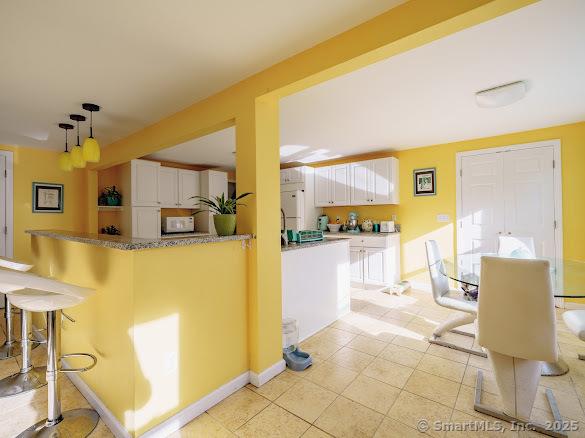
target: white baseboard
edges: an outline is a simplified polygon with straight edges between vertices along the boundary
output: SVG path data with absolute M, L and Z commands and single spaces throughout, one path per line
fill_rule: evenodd
M 255 386 L 259 387 L 267 382 L 285 370 L 286 366 L 286 362 L 282 359 L 270 367 L 259 373 L 260 374 L 250 371 L 250 383 Z
M 185 425 L 250 382 L 257 387 L 262 385 L 286 369 L 286 363 L 282 359 L 259 374 L 247 371 L 205 396 L 140 436 L 151 438 L 167 436 L 178 430 Z M 91 406 L 97 411 L 101 418 L 116 438 L 128 438 L 132 436 L 93 391 L 78 374 L 67 374 L 68 378 L 86 399 Z M 46 341 L 40 330 L 33 326 L 32 330 L 34 338 L 40 341 Z

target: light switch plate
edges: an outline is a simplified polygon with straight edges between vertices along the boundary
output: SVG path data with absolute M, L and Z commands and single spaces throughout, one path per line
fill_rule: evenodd
M 437 215 L 437 222 L 449 222 L 449 215 L 447 214 L 441 214 Z

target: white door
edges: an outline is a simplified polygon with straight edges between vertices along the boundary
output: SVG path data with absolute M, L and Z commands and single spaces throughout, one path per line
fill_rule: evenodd
M 351 190 L 350 197 L 351 201 L 351 205 L 361 205 L 370 204 L 370 187 L 368 187 L 368 181 L 372 162 L 368 161 L 359 162 L 351 163 L 350 165 L 351 183 L 350 181 Z
M 350 181 L 349 166 L 345 164 L 340 165 L 331 166 L 331 187 L 330 191 L 332 204 L 341 206 L 346 205 L 350 205 Z
M 166 167 L 161 167 L 159 173 L 159 199 L 161 207 L 168 208 L 175 208 L 179 205 L 178 196 L 178 169 Z
M 200 195 L 200 185 L 199 172 L 195 171 L 179 169 L 178 172 L 178 205 L 182 208 L 199 208 L 199 200 L 192 197 Z
M 363 248 L 354 248 L 350 247 L 350 279 L 351 281 L 363 283 L 364 277 Z
M 159 177 L 160 163 L 144 160 L 132 160 L 131 164 L 132 184 L 132 206 L 159 206 L 158 191 L 159 193 Z
M 385 285 L 388 281 L 388 261 L 386 256 L 386 252 L 384 248 L 370 248 L 366 247 L 363 254 L 364 258 L 364 282 L 370 284 Z
M 548 257 L 555 257 L 554 190 L 554 171 L 553 167 L 554 153 L 552 146 L 532 149 L 514 150 L 504 153 L 504 174 L 505 188 L 504 192 L 505 214 L 505 231 L 507 235 L 522 237 L 533 237 L 537 256 Z
M 152 239 L 156 239 L 160 238 L 161 232 L 161 213 L 159 208 L 155 207 L 132 207 L 132 237 L 137 238 Z
M 331 206 L 332 202 L 330 192 L 330 181 L 331 167 L 326 167 L 315 168 L 315 207 L 322 207 Z
M 392 158 L 383 158 L 381 159 L 372 160 L 369 185 L 371 190 L 370 195 L 371 203 L 378 204 L 388 204 L 393 202 L 393 195 L 394 189 L 393 185 L 392 164 Z
M 0 155 L 0 256 L 5 257 L 7 256 L 7 235 L 6 231 L 7 221 L 6 213 L 7 189 L 6 185 L 7 181 L 6 176 L 6 158 L 4 155 Z

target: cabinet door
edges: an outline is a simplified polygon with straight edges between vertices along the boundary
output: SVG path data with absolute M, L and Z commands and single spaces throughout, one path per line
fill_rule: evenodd
M 371 172 L 371 161 L 365 161 L 361 162 L 350 163 L 350 173 L 351 179 L 350 184 L 351 188 L 350 193 L 350 197 L 351 205 L 364 205 L 371 204 L 370 199 L 371 188 L 368 183 L 371 178 L 370 174 Z
M 199 199 L 193 199 L 194 196 L 200 196 L 200 185 L 199 172 L 195 171 L 179 169 L 178 174 L 178 205 L 182 208 L 199 208 Z
M 134 207 L 132 210 L 132 237 L 137 238 L 152 239 L 156 239 L 160 238 L 161 230 L 161 213 L 159 207 Z
M 331 200 L 330 187 L 331 186 L 330 181 L 331 167 L 323 167 L 315 169 L 315 207 L 324 207 L 331 206 L 333 201 Z
M 345 164 L 341 165 L 336 165 L 331 167 L 331 190 L 330 188 L 332 204 L 340 206 L 346 205 L 350 205 L 350 183 L 349 166 Z
M 178 180 L 178 169 L 165 167 L 161 167 L 159 174 L 159 199 L 161 207 L 168 208 L 176 208 L 178 205 L 178 190 L 177 186 Z
M 158 198 L 159 192 L 159 177 L 160 163 L 144 160 L 132 160 L 131 165 L 131 174 L 132 206 L 159 206 L 160 203 Z
M 389 270 L 386 249 L 378 248 L 370 248 L 366 247 L 363 254 L 364 260 L 364 281 L 369 284 L 384 285 L 388 284 L 389 280 Z
M 388 204 L 393 203 L 394 188 L 394 184 L 392 172 L 392 158 L 383 158 L 381 159 L 372 160 L 370 176 L 370 203 L 377 204 Z
M 288 169 L 288 183 L 300 183 L 304 182 L 304 176 L 303 167 L 297 167 Z
M 363 248 L 350 248 L 350 280 L 356 282 L 363 282 L 364 278 L 363 250 Z
M 280 172 L 280 183 L 283 184 L 288 183 L 290 178 L 290 170 L 288 169 L 281 169 Z

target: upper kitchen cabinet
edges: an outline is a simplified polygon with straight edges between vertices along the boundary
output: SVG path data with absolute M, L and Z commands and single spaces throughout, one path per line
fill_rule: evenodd
M 161 166 L 159 177 L 159 198 L 161 207 L 166 208 L 199 208 L 199 203 L 197 199 L 191 199 L 200 194 L 200 189 L 199 172 L 190 170 L 180 169 Z
M 351 205 L 399 204 L 398 177 L 398 160 L 393 157 L 350 163 L 351 185 Z
M 280 182 L 281 184 L 301 183 L 305 182 L 305 166 L 301 167 L 298 167 L 283 169 L 280 170 Z
M 199 203 L 198 199 L 193 199 L 194 196 L 200 196 L 200 175 L 198 171 L 179 169 L 178 172 L 178 203 L 180 208 L 199 208 Z
M 156 207 L 160 206 L 159 195 L 159 177 L 160 163 L 146 160 L 132 160 L 130 168 L 131 178 L 131 206 L 137 206 Z
M 320 207 L 337 206 L 350 205 L 350 182 L 349 165 L 341 164 L 340 165 L 328 166 L 315 169 L 315 206 Z

